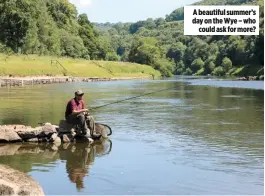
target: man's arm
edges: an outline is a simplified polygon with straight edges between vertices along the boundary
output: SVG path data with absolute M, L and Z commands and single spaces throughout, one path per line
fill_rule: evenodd
M 89 109 L 83 109 L 79 110 L 72 110 L 72 115 L 79 114 L 85 112 L 89 111 L 87 110 Z
M 87 110 L 89 109 L 85 109 L 84 106 L 84 105 L 82 102 L 83 105 L 81 110 L 75 110 L 74 107 L 73 103 L 71 103 L 72 113 L 72 115 L 80 114 L 81 113 L 89 111 Z

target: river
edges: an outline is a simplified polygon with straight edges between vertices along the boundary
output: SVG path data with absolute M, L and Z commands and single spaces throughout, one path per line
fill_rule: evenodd
M 99 106 L 142 94 L 166 88 L 172 89 L 110 105 L 98 109 L 93 112 L 96 121 L 109 125 L 114 130 L 110 140 L 89 148 L 86 144 L 65 144 L 57 147 L 52 145 L 22 144 L 0 145 L 0 163 L 9 165 L 14 168 L 27 173 L 40 183 L 46 195 L 71 194 L 121 194 L 125 195 L 136 194 L 224 194 L 264 194 L 264 81 L 240 81 L 222 80 L 211 78 L 178 77 L 174 79 L 162 80 L 143 80 L 56 84 L 8 88 L 0 88 L 0 124 L 24 124 L 32 126 L 37 126 L 39 122 L 50 122 L 56 125 L 64 115 L 65 104 L 72 97 L 75 90 L 81 87 L 85 92 L 84 100 L 89 107 Z

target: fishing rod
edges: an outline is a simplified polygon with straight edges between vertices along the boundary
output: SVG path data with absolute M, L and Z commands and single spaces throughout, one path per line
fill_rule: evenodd
M 133 99 L 144 96 L 152 94 L 163 91 L 170 90 L 175 88 L 177 87 L 172 87 L 170 88 L 162 89 L 160 90 L 147 93 L 139 95 L 132 97 L 117 101 L 107 104 L 95 107 L 90 108 L 89 110 L 93 110 L 103 107 L 114 104 L 122 102 L 128 100 Z

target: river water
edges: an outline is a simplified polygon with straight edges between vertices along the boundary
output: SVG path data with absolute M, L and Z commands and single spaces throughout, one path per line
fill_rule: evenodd
M 33 126 L 37 126 L 39 122 L 50 122 L 56 125 L 64 115 L 65 104 L 73 95 L 74 90 L 81 88 L 86 92 L 84 98 L 88 107 L 95 107 L 142 94 L 166 88 L 172 89 L 110 105 L 98 109 L 93 112 L 96 121 L 109 125 L 113 129 L 113 134 L 109 140 L 96 144 L 91 147 L 81 143 L 56 146 L 45 144 L 12 144 L 0 146 L 0 162 L 27 173 L 40 183 L 46 195 L 71 194 L 126 194 L 225 194 L 264 194 L 264 81 L 238 81 L 198 78 L 181 77 L 176 79 L 151 81 L 144 80 L 57 84 L 0 89 L 0 124 L 23 124 Z

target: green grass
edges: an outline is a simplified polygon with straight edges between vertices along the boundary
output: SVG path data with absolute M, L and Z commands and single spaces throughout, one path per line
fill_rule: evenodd
M 103 78 L 124 77 L 147 77 L 153 75 L 156 77 L 160 77 L 160 72 L 154 69 L 150 66 L 137 64 L 133 63 L 124 62 L 102 61 L 98 61 L 79 59 L 46 56 L 28 55 L 18 55 L 8 56 L 0 53 L 0 76 L 4 76 L 12 74 L 14 76 L 38 76 L 42 75 L 55 76 L 60 76 L 67 75 L 65 76 L 88 77 L 99 77 Z

